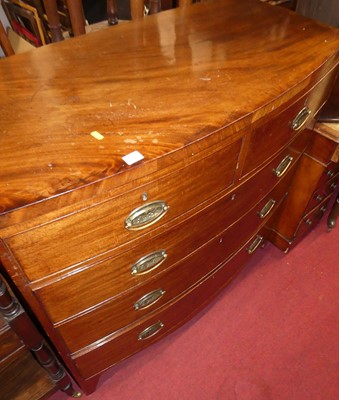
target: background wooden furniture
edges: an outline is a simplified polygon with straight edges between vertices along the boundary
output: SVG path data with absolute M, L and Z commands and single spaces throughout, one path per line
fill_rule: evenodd
M 58 13 L 57 3 L 53 0 L 44 0 L 44 5 L 47 17 L 47 21 L 51 34 L 51 39 L 54 43 L 55 42 L 63 40 L 63 36 L 61 26 L 60 17 Z
M 51 42 L 56 42 L 64 40 L 65 35 L 70 37 L 81 35 L 86 33 L 86 18 L 83 6 L 83 2 L 80 0 L 71 1 L 65 0 L 2 0 L 2 5 L 13 28 L 19 34 L 36 47 Z M 128 4 L 128 10 L 123 9 L 124 14 L 129 11 L 132 20 L 143 18 L 147 14 L 152 14 L 175 7 L 177 3 L 173 0 L 125 0 Z M 108 25 L 117 25 L 119 16 L 118 0 L 106 0 L 106 15 L 101 17 L 108 22 Z M 191 0 L 179 3 L 180 6 L 189 5 L 195 3 Z M 25 22 L 20 18 L 25 16 Z M 100 29 L 96 25 L 95 30 Z M 94 28 L 88 28 L 91 32 Z M 102 30 L 102 24 L 100 26 Z
M 85 25 L 86 25 L 84 12 L 81 0 L 76 0 L 74 1 L 66 0 L 67 7 L 69 12 L 73 36 L 78 36 L 86 33 Z M 53 41 L 59 41 L 63 39 L 57 4 L 55 0 L 44 0 L 45 7 L 48 21 L 50 21 L 50 28 L 53 33 L 52 38 Z M 133 20 L 143 18 L 145 13 L 145 0 L 130 0 L 130 6 L 131 16 Z M 107 0 L 107 21 L 109 25 L 116 25 L 118 22 L 118 9 L 116 0 Z M 148 9 L 150 14 L 158 13 L 161 9 L 161 4 L 160 0 L 149 0 L 148 5 Z
M 84 29 L 85 21 L 82 8 L 81 1 L 72 1 L 68 3 L 64 0 L 2 0 L 2 6 L 13 29 L 28 41 L 34 44 L 35 47 L 54 41 L 64 40 L 64 36 L 69 37 L 83 33 L 82 29 Z M 73 20 L 74 26 L 72 25 L 71 14 Z
M 55 356 L 47 345 L 28 315 L 14 296 L 8 291 L 7 285 L 0 274 L 0 362 L 1 398 L 11 400 L 18 399 L 37 400 L 41 398 L 52 391 L 56 386 L 73 397 L 79 397 L 81 393 L 73 391 L 72 384 L 65 370 L 56 359 Z M 34 354 L 36 362 L 28 350 Z
M 130 12 L 130 19 L 135 20 L 143 18 L 146 15 L 151 15 L 161 11 L 171 9 L 177 5 L 175 0 L 125 0 L 125 3 L 128 3 L 127 9 L 123 10 L 124 14 Z M 85 15 L 82 3 L 81 1 L 66 1 L 67 7 L 69 11 L 71 23 L 74 32 L 74 36 L 77 36 L 86 33 L 85 22 Z M 58 20 L 58 14 L 55 0 L 44 0 L 44 4 L 49 21 L 53 21 L 51 28 L 54 31 L 59 29 L 59 32 L 53 35 L 53 41 L 58 41 L 62 40 L 61 31 L 61 26 Z M 116 25 L 121 18 L 119 15 L 119 0 L 106 0 L 106 19 L 109 25 Z M 194 3 L 194 1 L 190 0 L 182 3 L 179 2 L 178 5 L 189 5 Z
M 1 21 L 0 22 L 0 44 L 1 48 L 6 56 L 14 55 L 14 51 L 10 42 L 7 36 L 7 34 L 5 30 Z
M 338 31 L 298 16 L 283 8 L 273 7 L 257 1 L 216 0 L 154 15 L 137 22 L 116 26 L 114 35 L 105 30 L 39 49 L 33 62 L 29 56 L 22 55 L 19 60 L 26 68 L 10 68 L 11 76 L 0 80 L 0 91 L 7 95 L 0 97 L 0 114 L 3 130 L 12 134 L 0 137 L 2 173 L 0 183 L 3 188 L 0 215 L 0 257 L 10 286 L 18 292 L 24 304 L 38 321 L 42 333 L 58 351 L 63 362 L 82 389 L 88 393 L 93 391 L 103 371 L 167 335 L 203 308 L 238 272 L 272 234 L 273 224 L 289 200 L 295 179 L 301 174 L 305 185 L 314 186 L 314 174 L 303 173 L 303 163 L 316 154 L 321 159 L 328 155 L 321 136 L 311 134 L 317 114 L 329 95 L 338 67 Z M 4 77 L 11 59 L 0 62 L 0 76 Z M 317 173 L 325 167 L 318 163 L 311 169 Z
M 298 0 L 296 10 L 299 14 L 319 21 L 339 28 L 339 9 L 337 0 L 311 0 L 313 1 L 305 0 Z
M 44 30 L 42 22 L 38 14 L 37 10 L 33 7 L 29 5 L 18 0 L 2 0 L 1 2 L 2 6 L 5 11 L 7 17 L 14 31 L 36 47 L 46 44 L 46 33 Z
M 41 398 L 54 390 L 55 386 L 49 375 L 36 361 L 31 354 L 25 347 L 1 315 L 0 316 L 0 370 L 1 398 L 4 400 L 12 400 L 19 399 L 36 400 Z

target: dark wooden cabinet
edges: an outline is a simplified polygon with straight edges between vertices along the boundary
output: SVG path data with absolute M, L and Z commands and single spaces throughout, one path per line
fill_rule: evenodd
M 288 10 L 253 1 L 228 0 L 205 3 L 152 16 L 142 21 L 115 27 L 115 36 L 106 30 L 40 49 L 32 56 L 28 54 L 0 62 L 0 90 L 7 95 L 0 97 L 2 188 L 0 227 L 0 257 L 10 286 L 15 289 L 38 323 L 40 332 L 53 347 L 82 390 L 92 393 L 102 371 L 152 344 L 177 328 L 199 311 L 241 270 L 254 252 L 266 241 L 283 236 L 282 227 L 286 214 L 295 225 L 303 218 L 319 217 L 316 208 L 325 205 L 312 197 L 315 190 L 324 191 L 324 203 L 331 195 L 332 177 L 322 183 L 327 161 L 313 163 L 315 156 L 328 159 L 327 147 L 313 130 L 316 115 L 326 101 L 337 71 L 339 38 L 337 31 L 293 14 Z M 299 191 L 298 178 L 308 190 Z

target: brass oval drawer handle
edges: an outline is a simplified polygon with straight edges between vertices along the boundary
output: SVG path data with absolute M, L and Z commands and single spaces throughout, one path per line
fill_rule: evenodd
M 272 210 L 276 202 L 274 199 L 270 199 L 265 205 L 260 212 L 258 212 L 259 217 L 262 219 L 264 219 Z
M 273 171 L 274 175 L 278 177 L 279 178 L 283 176 L 286 172 L 290 166 L 293 160 L 293 158 L 291 155 L 287 155 L 279 164 Z
M 143 296 L 136 302 L 135 301 L 134 308 L 135 310 L 139 310 L 144 309 L 152 305 L 158 301 L 166 292 L 165 291 L 161 289 L 157 289 Z
M 167 212 L 169 208 L 165 201 L 158 200 L 153 202 L 146 204 L 133 210 L 125 220 L 125 228 L 129 230 L 140 230 L 148 227 L 156 222 L 164 216 Z
M 161 250 L 156 251 L 144 256 L 137 261 L 131 268 L 131 274 L 133 275 L 140 274 L 145 274 L 152 271 L 158 267 L 164 262 L 167 257 L 167 254 L 165 250 L 161 249 Z
M 264 240 L 263 236 L 257 235 L 251 244 L 248 248 L 247 250 L 248 254 L 250 254 L 254 253 L 257 249 L 264 241 Z
M 306 107 L 302 108 L 296 116 L 291 123 L 291 127 L 292 129 L 297 131 L 298 130 L 305 124 L 309 117 L 311 113 L 311 111 L 308 107 L 304 106 Z
M 158 322 L 152 325 L 140 332 L 138 336 L 138 340 L 144 340 L 152 337 L 158 333 L 164 326 L 164 324 L 160 321 L 158 321 Z

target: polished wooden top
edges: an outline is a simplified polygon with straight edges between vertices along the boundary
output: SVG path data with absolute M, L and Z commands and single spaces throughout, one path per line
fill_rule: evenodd
M 0 61 L 0 161 L 1 165 L 0 182 L 1 191 L 0 212 L 6 212 L 66 193 L 95 182 L 98 188 L 110 177 L 128 169 L 132 178 L 135 171 L 155 171 L 165 157 L 170 163 L 174 153 L 223 127 L 227 127 L 223 133 L 225 138 L 250 122 L 258 119 L 311 83 L 311 73 L 316 71 L 318 77 L 324 74 L 338 62 L 339 32 L 298 16 L 287 10 L 267 5 L 255 0 L 216 0 L 157 14 L 135 22 L 123 24 L 66 41 L 50 45 Z M 126 166 L 121 157 L 136 150 L 144 156 L 144 160 L 132 166 Z M 100 141 L 90 134 L 96 130 L 105 137 Z

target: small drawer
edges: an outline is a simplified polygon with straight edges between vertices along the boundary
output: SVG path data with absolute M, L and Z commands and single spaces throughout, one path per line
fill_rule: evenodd
M 319 205 L 304 216 L 299 225 L 294 236 L 293 245 L 294 245 L 307 235 L 310 230 L 314 228 L 321 219 L 327 210 L 327 206 L 331 198 L 331 195 L 328 195 Z
M 290 149 L 286 149 L 259 173 L 247 182 L 194 215 L 162 233 L 152 237 L 148 240 L 113 257 L 78 270 L 71 273 L 67 272 L 63 278 L 36 289 L 35 292 L 46 309 L 52 321 L 56 323 L 119 294 L 124 291 L 143 283 L 182 259 L 201 246 L 241 218 L 256 204 L 262 200 L 263 196 L 282 180 L 275 173 L 277 168 L 286 157 L 293 157 L 292 164 L 288 167 L 289 171 L 298 159 L 298 154 Z M 135 263 L 157 252 L 154 262 L 146 273 L 134 274 Z M 164 250 L 166 257 L 160 256 Z M 86 292 L 86 297 L 82 294 Z
M 81 315 L 56 327 L 71 351 L 71 353 L 134 322 L 153 310 L 172 300 L 194 285 L 240 248 L 267 219 L 277 207 L 281 200 L 273 192 L 257 205 L 239 221 L 213 239 L 193 253 L 147 283 L 113 298 L 98 307 L 92 308 Z M 263 209 L 266 215 L 262 216 Z
M 80 373 L 84 378 L 88 378 L 102 371 L 137 352 L 147 347 L 190 319 L 212 299 L 217 295 L 220 290 L 228 284 L 231 280 L 243 267 L 246 262 L 251 256 L 248 250 L 251 246 L 253 241 L 258 241 L 257 237 L 254 237 L 230 260 L 219 268 L 196 286 L 190 291 L 158 311 L 154 312 L 135 324 L 108 337 L 101 341 L 81 350 L 72 355 Z
M 326 197 L 335 191 L 338 186 L 337 176 L 336 178 L 336 176 L 330 180 L 323 185 L 323 187 L 315 191 L 312 196 L 306 208 L 305 213 L 306 214 L 310 211 L 315 207 L 324 201 Z
M 244 166 L 242 173 L 242 177 L 246 175 L 268 160 L 283 148 L 309 121 L 312 117 L 314 113 L 316 104 L 312 104 L 312 106 L 308 107 L 307 102 L 309 94 L 293 104 L 284 111 L 274 117 L 268 122 L 254 129 L 251 134 L 250 141 Z
M 321 189 L 325 187 L 336 178 L 339 173 L 339 165 L 338 163 L 330 162 L 324 170 L 319 180 L 317 185 L 318 189 Z
M 209 198 L 232 185 L 241 145 L 241 139 L 230 145 L 165 177 L 120 196 L 66 217 L 7 239 L 7 243 L 20 263 L 29 280 L 33 281 L 39 279 L 68 267 L 135 240 L 148 232 L 152 231 L 174 218 L 178 217 Z M 153 219 L 154 224 L 144 223 L 144 229 L 140 229 L 143 220 Z M 137 224 L 139 229 L 135 230 L 129 230 L 129 224 L 133 225 Z
M 332 162 L 328 168 L 326 168 L 325 174 L 328 180 L 330 180 L 334 178 L 338 175 L 339 171 L 339 165 L 337 164 L 335 165 L 334 166 Z

